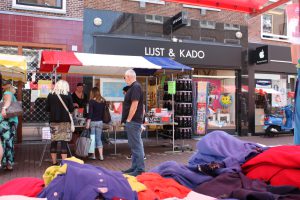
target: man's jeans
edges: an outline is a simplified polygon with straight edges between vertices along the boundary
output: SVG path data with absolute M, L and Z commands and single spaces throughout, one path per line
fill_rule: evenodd
M 130 149 L 131 147 L 132 159 L 132 164 L 131 169 L 134 171 L 140 172 L 145 171 L 144 156 L 144 150 L 142 138 L 141 139 L 142 129 L 141 124 L 136 122 L 130 121 L 132 122 L 126 122 L 125 126 L 125 130 L 127 134 L 128 138 L 128 142 Z

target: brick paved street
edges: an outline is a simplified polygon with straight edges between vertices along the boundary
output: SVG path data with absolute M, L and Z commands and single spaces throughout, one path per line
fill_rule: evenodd
M 49 145 L 43 162 L 41 167 L 39 167 L 39 161 L 41 153 L 43 149 L 43 145 L 39 142 L 28 142 L 20 145 L 16 145 L 16 161 L 14 171 L 10 172 L 0 170 L 0 184 L 17 177 L 36 177 L 41 178 L 43 173 L 47 167 L 51 166 L 50 160 L 49 149 Z M 173 153 L 167 152 L 172 150 L 171 146 L 163 146 L 161 145 L 168 142 L 168 140 L 159 140 L 159 144 L 157 145 L 155 140 L 152 140 L 145 142 L 145 149 L 147 157 L 146 164 L 146 169 L 148 170 L 156 166 L 165 161 L 172 160 L 176 161 L 180 163 L 186 164 L 189 158 L 193 152 L 189 151 L 182 152 L 178 153 Z M 117 155 L 112 155 L 114 152 L 114 145 L 111 144 L 104 147 L 105 151 L 105 161 L 96 161 L 86 160 L 86 164 L 87 163 L 104 167 L 113 170 L 118 170 L 127 169 L 130 165 L 130 161 L 125 158 L 128 154 L 129 150 L 126 144 L 117 144 Z M 247 137 L 243 137 L 240 139 L 244 140 L 256 142 L 266 145 L 293 144 L 293 137 L 290 135 L 284 135 L 272 138 L 266 138 L 257 136 Z M 191 144 L 195 150 L 196 140 L 185 140 L 185 144 Z M 176 143 L 181 143 L 181 141 L 176 141 Z

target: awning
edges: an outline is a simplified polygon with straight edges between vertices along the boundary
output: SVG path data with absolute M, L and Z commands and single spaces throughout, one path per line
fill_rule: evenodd
M 271 88 L 255 88 L 255 93 L 259 93 L 260 94 L 264 93 L 273 94 L 280 94 L 280 92 L 275 90 Z M 249 91 L 248 86 L 244 85 L 242 85 L 242 92 L 247 92 Z
M 17 55 L 0 54 L 0 73 L 2 74 L 2 78 L 5 79 L 10 79 L 14 81 L 19 81 L 26 82 L 27 76 L 27 63 L 25 57 Z
M 169 58 L 159 57 L 128 56 L 120 55 L 93 54 L 83 53 L 65 52 L 53 51 L 43 51 L 41 55 L 40 67 L 39 72 L 52 72 L 58 64 L 57 73 L 66 73 L 92 75 L 123 75 L 127 69 L 137 69 L 137 71 L 148 71 L 154 72 L 159 69 L 182 70 L 193 70 L 190 67 L 183 65 Z
M 290 0 L 280 0 L 269 2 L 269 0 L 164 0 L 166 1 L 179 3 L 193 5 L 198 6 L 215 8 L 220 9 L 230 10 L 239 12 L 243 12 L 251 14 L 252 16 L 255 15 L 260 14 L 276 7 L 288 2 Z

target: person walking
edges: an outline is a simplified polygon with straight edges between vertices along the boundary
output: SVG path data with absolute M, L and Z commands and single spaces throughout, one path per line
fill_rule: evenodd
M 98 87 L 93 87 L 90 93 L 89 107 L 87 120 L 86 127 L 87 129 L 91 128 L 91 134 L 92 138 L 96 138 L 95 139 L 94 143 L 92 140 L 92 147 L 93 151 L 92 156 L 88 157 L 91 159 L 96 159 L 95 154 L 95 148 L 97 148 L 99 153 L 99 160 L 103 161 L 104 160 L 103 153 L 103 146 L 101 138 L 102 134 L 103 126 L 103 121 L 105 106 L 106 101 L 105 100 L 101 95 Z
M 71 126 L 71 122 L 69 112 L 73 112 L 74 109 L 72 97 L 70 93 L 69 86 L 68 82 L 63 80 L 59 80 L 55 85 L 53 90 L 49 94 L 47 98 L 46 109 L 49 113 L 50 128 L 51 134 L 51 142 L 50 151 L 53 165 L 58 165 L 57 158 L 57 151 L 58 153 L 57 145 L 59 141 L 61 144 L 61 158 L 63 159 L 67 158 L 68 148 L 68 143 L 72 137 Z M 59 95 L 68 109 L 68 112 L 65 108 L 59 98 Z
M 1 101 L 3 104 L 0 116 L 0 146 L 1 144 L 0 153 L 0 164 L 4 169 L 9 170 L 13 170 L 14 158 L 14 138 L 16 133 L 18 122 L 18 117 L 16 116 L 8 118 L 7 119 L 6 110 L 11 104 L 11 102 L 16 102 L 17 100 L 15 96 L 14 95 L 16 91 L 9 80 L 2 80 L 3 97 Z
M 142 132 L 143 114 L 143 95 L 142 86 L 136 80 L 136 75 L 135 71 L 131 70 L 127 70 L 124 77 L 126 84 L 130 87 L 125 95 L 123 105 L 122 118 L 121 122 L 125 124 L 125 130 L 127 134 L 128 138 L 128 143 L 131 150 L 132 156 L 132 163 L 130 168 L 121 172 L 134 176 L 140 175 L 141 173 L 145 171 L 144 155 L 144 151 L 143 142 L 141 136 Z

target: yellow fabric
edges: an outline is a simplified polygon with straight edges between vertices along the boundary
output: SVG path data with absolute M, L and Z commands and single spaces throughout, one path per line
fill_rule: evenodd
M 73 156 L 69 158 L 64 159 L 66 160 L 76 162 L 80 164 L 84 164 L 84 161 L 77 158 Z
M 56 178 L 57 175 L 61 174 L 65 174 L 67 170 L 67 164 L 65 164 L 61 166 L 54 166 L 48 167 L 43 175 L 43 179 L 45 184 L 45 186 L 49 185 L 54 178 Z M 81 160 L 75 157 L 70 157 L 72 158 L 68 158 L 64 159 L 67 160 L 79 163 L 80 164 L 84 164 L 84 161 Z
M 26 82 L 27 80 L 27 62 L 24 56 L 14 55 L 0 54 L 0 71 L 4 79 L 10 79 L 15 81 L 19 81 Z
M 147 187 L 143 184 L 137 181 L 136 177 L 124 174 L 123 175 L 127 180 L 131 187 L 133 191 L 139 192 L 147 190 Z

